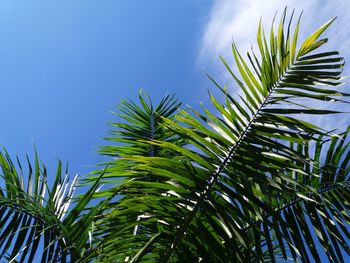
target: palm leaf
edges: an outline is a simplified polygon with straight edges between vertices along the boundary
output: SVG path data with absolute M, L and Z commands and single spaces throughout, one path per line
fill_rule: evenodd
M 119 224 L 119 219 L 124 220 L 126 216 L 133 223 L 129 225 L 121 230 L 135 238 L 139 237 L 139 233 L 147 231 L 157 225 L 151 224 L 146 228 L 142 225 L 143 220 L 147 220 L 147 215 L 140 215 L 139 209 L 143 207 L 142 201 L 127 211 L 128 215 L 120 214 L 116 215 L 112 213 L 117 210 L 120 203 L 128 203 L 131 198 L 146 198 L 151 193 L 148 191 L 136 193 L 133 195 L 126 195 L 120 188 L 120 184 L 124 179 L 126 182 L 123 187 L 128 185 L 130 193 L 133 191 L 133 182 L 127 178 L 127 173 L 133 173 L 135 163 L 131 158 L 138 155 L 138 158 L 147 157 L 169 157 L 174 156 L 173 152 L 167 149 L 148 143 L 151 141 L 162 141 L 177 145 L 184 145 L 185 139 L 178 136 L 163 126 L 164 118 L 174 120 L 174 117 L 177 113 L 181 104 L 173 96 L 167 95 L 156 105 L 153 104 L 148 95 L 140 91 L 139 98 L 139 105 L 130 100 L 122 100 L 118 107 L 120 113 L 114 113 L 125 122 L 112 122 L 109 123 L 113 129 L 105 140 L 119 144 L 115 145 L 109 145 L 101 147 L 100 153 L 104 155 L 111 156 L 113 159 L 101 165 L 109 165 L 100 181 L 110 187 L 103 187 L 99 192 L 93 195 L 96 199 L 108 204 L 101 211 L 100 216 L 96 217 L 94 235 L 94 248 L 87 253 L 84 260 L 96 258 L 102 250 L 101 247 L 109 246 L 114 247 L 119 246 L 118 250 L 122 255 L 124 249 L 129 251 L 130 247 L 124 239 L 116 240 L 115 237 L 121 234 L 112 227 Z M 154 171 L 150 170 L 143 174 L 139 174 L 143 179 L 146 188 L 152 190 L 152 185 L 163 186 L 160 182 L 151 182 L 150 176 Z M 85 178 L 84 182 L 88 184 L 95 181 L 97 177 L 101 174 L 100 170 L 90 174 Z M 170 181 L 177 176 L 171 172 L 167 174 Z M 139 244 L 138 249 L 142 249 L 143 243 L 137 241 Z M 100 260 L 106 260 L 102 252 L 102 256 L 98 256 Z M 114 240 L 112 246 L 108 241 Z M 128 253 L 121 257 L 127 257 Z M 162 174 L 166 174 L 164 170 Z M 120 242 L 124 242 L 123 246 Z
M 300 260 L 304 262 L 317 261 L 321 261 L 317 248 L 323 247 L 326 255 L 330 261 L 344 261 L 344 255 L 350 255 L 349 244 L 349 232 L 348 228 L 349 220 L 349 209 L 347 199 L 350 190 L 349 177 L 349 169 L 344 167 L 349 167 L 349 142 L 345 139 L 350 131 L 348 130 L 340 136 L 334 136 L 329 139 L 319 141 L 313 148 L 303 145 L 296 146 L 301 151 L 305 152 L 308 156 L 312 156 L 313 162 L 305 164 L 304 171 L 315 174 L 316 176 L 305 178 L 305 174 L 295 173 L 293 176 L 298 180 L 305 183 L 305 179 L 312 179 L 306 183 L 318 191 L 306 194 L 310 200 L 299 198 L 290 201 L 289 203 L 281 204 L 281 207 L 268 216 L 265 220 L 256 223 L 270 229 L 269 234 L 273 236 L 281 235 L 278 232 L 282 231 L 284 233 L 278 242 L 275 238 L 274 243 L 279 242 L 278 248 L 282 251 L 294 251 L 291 254 L 295 260 Z M 287 258 L 287 254 L 283 253 L 282 257 Z M 319 160 L 322 155 L 323 160 Z
M 139 97 L 140 107 L 131 100 L 122 100 L 118 106 L 119 113 L 113 113 L 127 122 L 109 122 L 110 126 L 114 128 L 111 132 L 111 136 L 104 138 L 108 141 L 117 142 L 120 144 L 115 146 L 109 145 L 101 147 L 100 153 L 104 155 L 116 157 L 136 155 L 149 156 L 157 156 L 159 149 L 153 145 L 143 142 L 145 140 L 162 140 L 173 141 L 174 139 L 172 134 L 162 127 L 162 118 L 171 118 L 178 109 L 181 104 L 172 96 L 168 95 L 161 100 L 157 106 L 153 106 L 149 95 L 140 90 Z
M 105 219 L 99 222 L 101 237 L 104 231 L 108 232 L 100 246 L 99 260 L 140 261 L 171 261 L 248 262 L 254 254 L 261 261 L 268 255 L 274 261 L 274 251 L 279 250 L 287 257 L 283 240 L 291 241 L 289 253 L 295 258 L 305 255 L 300 246 L 305 241 L 299 233 L 293 232 L 293 237 L 282 224 L 284 216 L 290 218 L 288 223 L 298 225 L 301 219 L 295 218 L 290 205 L 277 221 L 268 218 L 284 205 L 296 200 L 302 200 L 310 208 L 305 208 L 309 215 L 317 214 L 317 207 L 324 204 L 314 181 L 320 173 L 305 171 L 306 167 L 317 156 L 308 156 L 305 152 L 290 146 L 296 144 L 304 146 L 321 141 L 320 136 L 328 137 L 328 133 L 305 119 L 305 115 L 337 114 L 337 111 L 314 108 L 309 106 L 312 101 L 333 102 L 349 95 L 336 89 L 340 83 L 343 60 L 335 51 L 317 53 L 318 48 L 328 41 L 318 39 L 333 20 L 327 23 L 305 40 L 298 51 L 296 45 L 300 18 L 292 37 L 290 22 L 285 26 L 286 10 L 283 15 L 276 36 L 271 28 L 269 46 L 261 24 L 259 25 L 257 41 L 260 53 L 260 59 L 254 54 L 250 54 L 250 66 L 243 58 L 234 44 L 232 50 L 238 74 L 222 59 L 223 63 L 241 90 L 237 96 L 231 94 L 214 80 L 214 84 L 223 92 L 226 100 L 222 103 L 211 94 L 210 97 L 214 110 L 206 108 L 200 111 L 191 108 L 176 115 L 175 119 L 163 117 L 160 127 L 174 136 L 185 139 L 187 146 L 168 140 L 159 140 L 149 137 L 137 141 L 138 145 L 146 148 L 153 147 L 172 154 L 164 156 L 146 155 L 144 150 L 140 156 L 131 152 L 125 155 L 117 154 L 123 157 L 108 176 L 121 179 L 111 192 L 123 197 L 114 201 Z M 141 113 L 136 106 L 130 104 L 128 115 L 135 116 L 135 120 L 152 123 L 145 113 L 147 108 Z M 333 242 L 336 237 L 326 234 L 333 230 L 324 216 L 325 235 L 321 233 L 324 248 L 328 250 L 327 242 Z M 132 231 L 135 226 L 141 226 L 136 235 Z M 132 163 L 132 169 L 125 169 L 126 163 Z M 137 137 L 133 126 L 128 130 Z M 302 176 L 303 180 L 296 179 L 295 174 Z M 334 254 L 339 250 L 335 249 L 329 252 Z M 322 169 L 316 165 L 311 169 Z M 320 198 L 313 201 L 312 196 Z M 326 88 L 318 84 L 327 84 Z M 265 223 L 260 225 L 255 222 Z
M 0 154 L 0 161 L 2 172 L 2 178 L 5 187 L 0 189 L 0 208 L 1 212 L 0 216 L 1 220 L 0 229 L 0 253 L 3 257 L 7 257 L 9 261 L 17 260 L 21 262 L 25 260 L 32 261 L 39 255 L 45 261 L 50 261 L 60 259 L 65 262 L 69 257 L 70 251 L 68 242 L 65 237 L 65 230 L 62 226 L 61 221 L 66 213 L 76 186 L 76 177 L 70 187 L 68 183 L 68 173 L 62 178 L 62 166 L 60 161 L 58 165 L 55 182 L 51 189 L 47 189 L 47 171 L 45 166 L 40 167 L 37 154 L 35 154 L 34 169 L 33 169 L 28 157 L 28 180 L 26 186 L 21 163 L 18 161 L 19 170 L 17 170 L 10 157 L 6 151 Z
M 83 212 L 99 184 L 97 180 L 87 193 L 77 200 L 72 199 L 78 183 L 78 176 L 74 177 L 73 181 L 69 183 L 68 170 L 62 171 L 62 164 L 59 160 L 54 181 L 51 188 L 47 182 L 48 172 L 45 166 L 40 164 L 37 153 L 35 152 L 34 167 L 27 156 L 28 170 L 26 175 L 18 158 L 17 159 L 17 168 L 12 161 L 5 149 L 0 155 L 1 176 L 0 201 L 0 254 L 2 259 L 6 259 L 6 262 L 33 262 L 37 260 L 44 262 L 69 262 L 78 260 L 89 247 L 89 235 L 93 221 L 93 216 L 99 207 L 91 208 L 88 213 Z M 68 209 L 73 203 L 74 207 L 71 211 Z

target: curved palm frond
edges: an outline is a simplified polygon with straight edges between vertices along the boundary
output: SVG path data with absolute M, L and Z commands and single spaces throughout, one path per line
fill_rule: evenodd
M 19 168 L 18 172 L 8 153 L 6 151 L 0 154 L 0 161 L 2 172 L 2 185 L 0 195 L 1 218 L 0 229 L 0 255 L 10 261 L 16 260 L 22 262 L 25 260 L 31 262 L 39 255 L 45 261 L 47 261 L 67 258 L 69 253 L 69 241 L 65 239 L 66 234 L 60 232 L 66 230 L 61 227 L 61 221 L 66 213 L 76 185 L 76 177 L 69 188 L 67 172 L 63 179 L 62 176 L 62 166 L 60 161 L 58 165 L 54 186 L 50 189 L 47 188 L 47 171 L 45 166 L 40 167 L 38 156 L 39 155 L 35 154 L 34 171 L 28 157 L 27 157 L 29 172 L 26 186 L 21 163 L 17 159 Z M 46 249 L 39 249 L 40 246 Z
M 289 254 L 294 260 L 300 260 L 303 262 L 322 261 L 317 248 L 324 247 L 324 252 L 330 262 L 344 262 L 344 255 L 350 255 L 349 242 L 350 235 L 349 231 L 350 213 L 348 199 L 350 192 L 349 170 L 350 152 L 349 146 L 350 142 L 346 139 L 349 133 L 349 129 L 340 136 L 334 136 L 325 140 L 320 139 L 312 148 L 307 145 L 297 145 L 296 148 L 306 156 L 312 156 L 313 162 L 306 163 L 302 173 L 298 172 L 294 172 L 292 176 L 298 181 L 312 186 L 318 192 L 312 192 L 306 195 L 309 200 L 300 198 L 296 198 L 288 203 L 279 204 L 282 206 L 264 219 L 264 222 L 260 221 L 256 223 L 262 228 L 269 229 L 270 240 L 273 240 L 274 247 L 278 248 L 281 255 L 286 260 Z M 313 177 L 307 176 L 307 174 L 313 174 Z M 278 252 L 271 250 L 272 251 L 275 255 Z
M 110 204 L 114 207 L 101 221 L 97 221 L 103 241 L 99 246 L 100 251 L 99 260 L 192 262 L 204 260 L 210 262 L 247 262 L 253 256 L 262 261 L 268 252 L 273 263 L 275 249 L 284 250 L 283 242 L 288 242 L 292 254 L 299 250 L 305 240 L 295 230 L 293 238 L 289 237 L 291 229 L 284 220 L 284 214 L 278 222 L 268 219 L 287 204 L 299 200 L 305 203 L 304 212 L 313 217 L 315 209 L 326 204 L 335 206 L 334 200 L 326 198 L 326 194 L 321 194 L 320 182 L 316 183 L 324 167 L 315 162 L 318 155 L 311 156 L 290 144 L 304 147 L 321 142 L 320 136 L 329 137 L 329 132 L 304 119 L 306 115 L 338 114 L 338 111 L 309 107 L 311 101 L 341 102 L 340 97 L 350 96 L 335 89 L 340 83 L 341 73 L 344 63 L 338 52 L 316 52 L 328 40 L 319 38 L 333 20 L 328 22 L 317 30 L 297 48 L 297 40 L 300 18 L 292 34 L 291 29 L 292 17 L 286 26 L 286 10 L 283 15 L 276 34 L 271 26 L 269 44 L 260 23 L 257 41 L 260 53 L 260 59 L 253 53 L 249 55 L 250 65 L 243 59 L 234 44 L 232 50 L 238 70 L 238 74 L 223 60 L 224 65 L 243 92 L 234 97 L 226 89 L 213 80 L 225 96 L 225 102 L 221 103 L 211 94 L 210 98 L 216 112 L 205 108 L 200 112 L 191 108 L 192 114 L 183 110 L 173 120 L 162 117 L 162 128 L 186 141 L 188 145 L 179 145 L 170 141 L 150 138 L 141 141 L 143 146 L 153 146 L 174 154 L 165 156 L 126 155 L 122 158 L 115 171 L 110 170 L 109 177 L 122 178 L 119 185 L 113 188 L 113 193 L 123 197 Z M 321 245 L 327 250 L 329 242 L 344 245 L 344 240 L 330 234 L 332 218 L 322 217 L 327 235 L 322 234 Z M 329 173 L 328 181 L 335 180 L 335 174 Z M 132 114 L 138 114 L 137 108 L 130 107 Z M 132 162 L 132 167 L 127 169 L 123 164 Z M 142 226 L 140 231 L 134 233 L 135 226 Z M 347 148 L 341 151 L 342 156 L 347 155 Z M 272 232 L 280 242 L 276 243 Z M 312 252 L 310 257 L 318 258 Z M 107 235 L 103 236 L 103 231 L 108 231 Z M 310 228 L 313 223 L 303 227 Z M 323 172 L 321 178 L 327 178 Z M 345 215 L 342 220 L 348 221 Z
M 97 188 L 98 181 L 78 200 L 73 200 L 73 195 L 78 184 L 78 176 L 74 177 L 73 181 L 69 183 L 68 170 L 62 171 L 62 164 L 59 160 L 54 181 L 52 187 L 48 187 L 48 173 L 45 165 L 40 165 L 37 153 L 35 153 L 34 167 L 27 156 L 28 174 L 25 173 L 20 162 L 17 157 L 17 169 L 5 149 L 0 155 L 1 176 L 0 199 L 0 257 L 7 262 L 65 262 L 76 261 L 88 247 L 92 221 L 91 214 L 96 212 L 97 207 L 92 209 L 88 213 L 83 211 Z M 75 206 L 69 210 L 72 202 Z
M 121 113 L 114 113 L 125 122 L 112 122 L 108 123 L 113 127 L 109 137 L 105 138 L 107 141 L 120 143 L 117 145 L 109 145 L 101 147 L 100 153 L 104 155 L 111 156 L 113 159 L 103 165 L 108 165 L 100 182 L 108 185 L 93 196 L 102 202 L 103 211 L 96 217 L 95 228 L 93 233 L 94 241 L 94 248 L 87 253 L 82 261 L 91 260 L 101 253 L 103 254 L 98 260 L 105 260 L 103 247 L 107 246 L 118 247 L 118 251 L 130 250 L 129 244 L 123 239 L 115 239 L 120 233 L 115 230 L 114 226 L 119 224 L 119 220 L 123 221 L 127 220 L 134 223 L 121 230 L 134 237 L 139 236 L 139 233 L 149 231 L 157 225 L 151 224 L 146 227 L 136 222 L 140 222 L 148 215 L 140 215 L 139 208 L 143 206 L 142 199 L 148 197 L 149 191 L 132 193 L 132 187 L 127 190 L 130 194 L 126 195 L 120 191 L 120 185 L 123 181 L 127 184 L 133 184 L 126 174 L 133 173 L 135 162 L 130 157 L 138 156 L 139 158 L 146 157 L 158 157 L 171 158 L 176 153 L 148 142 L 153 141 L 162 141 L 176 145 L 181 146 L 185 144 L 185 140 L 163 126 L 165 118 L 174 121 L 174 117 L 178 112 L 181 104 L 172 96 L 166 94 L 155 107 L 147 94 L 140 90 L 139 97 L 140 106 L 130 100 L 122 100 L 118 107 Z M 113 214 L 123 202 L 127 203 L 134 198 L 141 200 L 137 205 L 128 210 L 126 214 L 122 213 L 117 215 Z M 141 175 L 145 184 L 151 184 L 152 171 Z M 94 182 L 100 170 L 89 175 L 85 179 L 85 183 Z M 134 248 L 136 251 L 142 248 L 142 242 L 138 248 Z M 113 240 L 113 244 L 109 244 L 109 240 Z

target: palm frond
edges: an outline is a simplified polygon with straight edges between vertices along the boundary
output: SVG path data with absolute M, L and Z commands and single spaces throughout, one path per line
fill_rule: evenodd
M 114 193 L 123 197 L 112 204 L 113 208 L 101 222 L 101 237 L 103 229 L 112 232 L 102 242 L 100 260 L 164 261 L 189 262 L 205 260 L 211 262 L 247 262 L 255 252 L 258 259 L 263 259 L 267 249 L 273 263 L 276 247 L 270 231 L 275 230 L 277 240 L 285 240 L 289 234 L 282 231 L 268 217 L 293 200 L 301 200 L 314 209 L 323 202 L 311 199 L 310 195 L 320 196 L 317 185 L 313 184 L 320 174 L 304 170 L 316 156 L 307 156 L 305 152 L 294 148 L 290 144 L 297 144 L 305 147 L 311 143 L 320 141 L 320 136 L 328 137 L 329 133 L 305 119 L 306 115 L 338 114 L 338 111 L 309 107 L 311 101 L 340 102 L 338 98 L 350 96 L 337 90 L 341 82 L 341 73 L 344 63 L 337 51 L 317 52 L 327 39 L 318 40 L 325 29 L 331 24 L 331 20 L 317 30 L 297 48 L 298 20 L 294 32 L 291 32 L 291 22 L 286 23 L 286 10 L 275 34 L 272 26 L 268 43 L 262 25 L 259 24 L 257 42 L 260 53 L 260 59 L 253 53 L 249 55 L 252 65 L 246 62 L 233 44 L 232 51 L 238 70 L 238 74 L 222 59 L 223 63 L 242 92 L 236 96 L 230 94 L 225 87 L 212 80 L 225 96 L 224 104 L 210 94 L 210 99 L 216 111 L 203 107 L 202 112 L 191 108 L 176 115 L 175 119 L 163 118 L 161 128 L 185 140 L 188 145 L 180 145 L 171 141 L 149 138 L 141 141 L 143 145 L 174 153 L 166 156 L 132 155 L 122 156 L 123 163 L 132 162 L 132 169 L 125 169 L 122 163 L 110 176 L 122 178 L 119 185 L 113 188 Z M 140 115 L 136 107 L 129 107 L 131 116 Z M 295 232 L 292 241 L 306 242 Z M 131 229 L 140 224 L 143 228 L 135 235 Z M 322 239 L 328 242 L 336 237 L 324 235 Z M 296 179 L 295 174 L 303 176 L 303 180 Z M 290 253 L 297 253 L 294 246 Z M 261 226 L 255 222 L 267 223 Z M 316 165 L 314 169 L 322 169 Z M 329 221 L 323 224 L 329 226 Z
M 123 254 L 123 249 L 129 250 L 127 242 L 123 239 L 118 241 L 125 242 L 123 246 L 115 240 L 115 236 L 119 235 L 118 231 L 115 231 L 114 226 L 119 224 L 119 220 L 124 221 L 126 219 L 134 222 L 121 230 L 133 237 L 137 238 L 141 232 L 149 231 L 156 224 L 148 225 L 146 229 L 142 223 L 142 221 L 149 216 L 140 214 L 138 209 L 143 206 L 142 202 L 128 210 L 128 214 L 121 214 L 117 216 L 113 214 L 118 208 L 119 204 L 124 202 L 128 203 L 130 198 L 146 198 L 150 194 L 148 191 L 131 193 L 133 190 L 132 183 L 127 176 L 128 173 L 133 173 L 135 162 L 131 159 L 137 156 L 138 158 L 147 157 L 158 157 L 171 158 L 175 154 L 171 151 L 148 142 L 155 141 L 162 141 L 180 146 L 185 144 L 185 139 L 178 136 L 166 128 L 163 124 L 165 119 L 174 120 L 174 116 L 178 113 L 181 104 L 173 96 L 167 95 L 156 105 L 153 104 L 148 95 L 140 91 L 139 96 L 139 105 L 130 100 L 122 100 L 118 107 L 121 113 L 115 113 L 122 121 L 109 123 L 113 128 L 110 136 L 106 138 L 107 141 L 120 144 L 116 145 L 109 145 L 101 147 L 100 153 L 104 155 L 111 156 L 113 159 L 102 165 L 108 165 L 100 182 L 106 185 L 99 192 L 94 194 L 94 197 L 104 203 L 102 212 L 96 217 L 94 235 L 94 242 L 93 249 L 88 252 L 85 256 L 85 260 L 95 258 L 97 254 L 100 260 L 106 260 L 103 253 L 99 256 L 100 251 L 103 251 L 101 247 L 109 246 L 109 240 L 114 240 L 113 247 L 118 246 L 118 250 Z M 149 183 L 152 190 L 152 170 L 142 175 L 146 188 Z M 97 176 L 101 175 L 101 171 L 97 171 L 88 175 L 84 181 L 88 183 L 94 182 Z M 130 195 L 125 195 L 120 189 L 120 185 L 125 179 L 125 185 L 130 185 Z M 138 249 L 142 248 L 143 243 L 140 242 Z
M 21 163 L 17 160 L 19 169 L 16 168 L 8 153 L 4 149 L 4 153 L 0 153 L 0 163 L 2 171 L 2 186 L 0 190 L 0 216 L 1 220 L 0 227 L 0 255 L 7 258 L 10 262 L 17 260 L 21 262 L 25 260 L 32 262 L 36 257 L 40 257 L 46 262 L 60 259 L 65 262 L 70 256 L 70 241 L 66 239 L 67 234 L 62 226 L 62 221 L 67 212 L 69 206 L 76 186 L 77 178 L 76 176 L 71 184 L 69 184 L 67 171 L 62 178 L 62 163 L 59 161 L 53 187 L 49 189 L 47 183 L 47 171 L 44 165 L 40 166 L 37 153 L 35 155 L 34 168 L 27 157 L 28 167 L 28 174 L 24 175 Z
M 0 199 L 0 257 L 8 262 L 33 262 L 37 260 L 44 262 L 73 262 L 79 259 L 85 251 L 89 249 L 89 236 L 92 230 L 93 216 L 98 212 L 100 207 L 90 208 L 88 212 L 84 212 L 99 184 L 98 180 L 90 187 L 89 191 L 76 200 L 73 195 L 78 185 L 78 175 L 76 175 L 70 184 L 67 167 L 63 172 L 61 161 L 59 161 L 52 186 L 48 182 L 49 175 L 45 165 L 41 165 L 37 154 L 35 152 L 34 165 L 27 159 L 28 170 L 26 173 L 18 157 L 16 166 L 11 159 L 5 149 L 0 155 L 1 176 Z
M 314 161 L 305 165 L 304 171 L 315 175 L 312 180 L 304 183 L 311 185 L 318 192 L 307 194 L 308 200 L 297 198 L 285 204 L 277 210 L 264 222 L 259 223 L 273 226 L 269 234 L 277 236 L 275 228 L 278 225 L 277 231 L 281 231 L 284 233 L 283 238 L 278 241 L 284 258 L 288 257 L 285 251 L 293 251 L 292 255 L 295 260 L 299 260 L 307 262 L 314 260 L 321 260 L 317 248 L 323 247 L 326 255 L 330 261 L 344 261 L 343 255 L 350 255 L 349 244 L 349 232 L 348 228 L 349 220 L 349 209 L 347 198 L 350 192 L 349 171 L 349 160 L 350 156 L 348 136 L 349 130 L 338 136 L 333 136 L 329 139 L 323 140 L 319 140 L 312 150 L 307 146 L 298 145 L 299 151 L 304 151 L 306 155 L 311 156 Z M 305 174 L 295 173 L 293 176 L 300 181 L 305 181 Z

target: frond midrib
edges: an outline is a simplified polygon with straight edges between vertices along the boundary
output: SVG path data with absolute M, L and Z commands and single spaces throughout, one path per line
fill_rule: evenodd
M 262 109 L 268 104 L 269 99 L 273 93 L 279 86 L 285 77 L 291 72 L 296 71 L 292 68 L 299 58 L 298 56 L 293 63 L 289 65 L 286 69 L 278 79 L 272 86 L 270 90 L 259 107 L 251 118 L 248 124 L 239 137 L 236 143 L 211 177 L 212 178 L 207 186 L 203 192 L 201 192 L 198 198 L 199 199 L 184 222 L 175 235 L 174 240 L 170 245 L 166 253 L 164 253 L 163 262 L 167 262 L 168 261 L 185 232 L 187 228 L 191 223 L 195 215 L 214 185 L 215 185 L 221 173 L 230 159 L 234 156 L 236 151 L 239 147 L 241 143 L 245 138 L 252 126 L 255 122 L 257 117 Z
M 350 181 L 346 180 L 348 181 L 332 183 L 323 186 L 316 192 L 312 192 L 304 194 L 307 198 L 313 199 L 313 198 L 318 196 L 322 196 L 322 195 L 340 188 L 346 188 L 350 189 Z M 276 210 L 273 211 L 271 215 L 266 214 L 265 216 L 266 218 L 271 217 L 278 214 L 292 206 L 301 202 L 305 201 L 305 199 L 303 198 L 297 197 Z M 243 230 L 247 230 L 253 226 L 263 222 L 261 220 L 257 220 L 253 225 L 250 225 L 244 228 L 243 229 Z

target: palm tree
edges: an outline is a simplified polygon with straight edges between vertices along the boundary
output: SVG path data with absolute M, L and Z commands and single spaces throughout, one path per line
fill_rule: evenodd
M 240 90 L 236 95 L 229 88 L 210 78 L 223 95 L 218 98 L 209 93 L 211 104 L 198 110 L 188 106 L 183 109 L 174 97 L 168 95 L 155 106 L 147 95 L 140 93 L 139 104 L 129 100 L 122 100 L 118 114 L 123 121 L 110 123 L 113 129 L 107 140 L 108 145 L 101 147 L 101 154 L 109 156 L 111 160 L 103 164 L 103 168 L 80 179 L 74 179 L 70 187 L 66 176 L 61 176 L 61 163 L 58 164 L 56 180 L 51 188 L 46 183 L 47 172 L 44 166 L 40 167 L 37 154 L 34 161 L 34 171 L 29 161 L 28 183 L 25 188 L 21 163 L 15 166 L 6 152 L 0 156 L 4 185 L 0 193 L 0 253 L 5 261 L 19 262 L 32 261 L 39 255 L 41 262 L 245 262 L 275 261 L 280 259 L 307 262 L 325 260 L 343 262 L 350 254 L 349 240 L 350 204 L 348 200 L 350 196 L 349 165 L 350 157 L 348 131 L 324 130 L 314 123 L 315 116 L 334 115 L 342 112 L 328 109 L 327 104 L 349 103 L 342 98 L 350 95 L 339 90 L 344 62 L 336 51 L 319 51 L 328 39 L 319 39 L 334 19 L 321 26 L 297 48 L 300 16 L 292 32 L 293 12 L 288 22 L 285 9 L 276 32 L 272 25 L 267 37 L 260 22 L 257 35 L 258 54 L 250 52 L 246 61 L 233 44 L 232 51 L 237 70 L 233 69 L 222 57 L 223 64 Z M 73 197 L 74 188 L 88 185 L 86 193 Z M 322 108 L 311 107 L 316 102 L 322 102 Z

